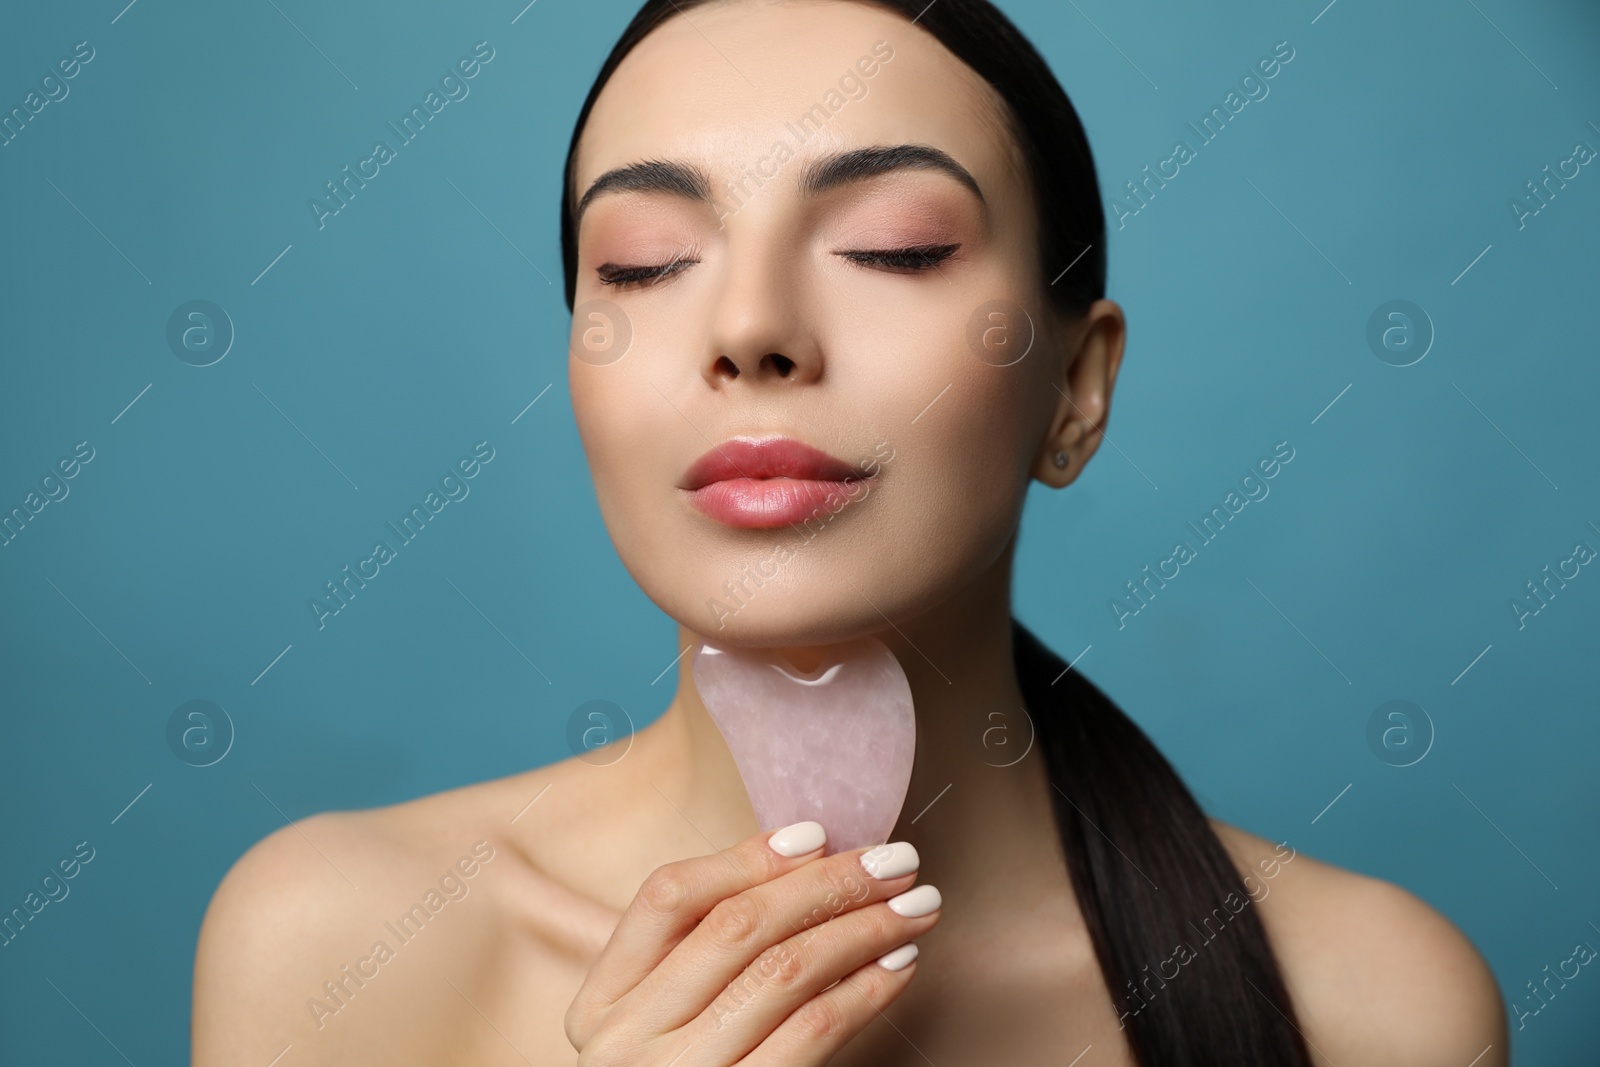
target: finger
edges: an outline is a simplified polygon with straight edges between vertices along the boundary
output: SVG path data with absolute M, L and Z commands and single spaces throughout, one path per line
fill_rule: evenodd
M 639 984 L 623 1010 L 640 1032 L 663 1033 L 685 1025 L 697 1016 L 768 949 L 848 913 L 910 889 L 919 862 L 916 850 L 908 841 L 839 853 L 819 860 L 718 902 L 692 932 Z M 839 970 L 829 980 L 847 972 Z
M 769 949 L 739 976 L 684 1030 L 713 1062 L 732 1062 L 758 1046 L 793 1013 L 837 981 L 930 930 L 938 922 L 940 899 L 936 888 L 925 885 L 876 904 L 843 915 Z
M 762 831 L 719 853 L 669 863 L 657 868 L 645 879 L 598 958 L 591 967 L 565 1016 L 567 1037 L 580 1050 L 609 1009 L 646 977 L 721 900 L 799 868 L 819 857 L 826 840 L 822 826 L 815 822 L 800 822 L 774 832 Z
M 821 1067 L 905 991 L 915 972 L 916 942 L 907 942 L 857 969 L 831 987 L 810 998 L 787 1016 L 766 1038 L 739 1063 L 741 1067 Z

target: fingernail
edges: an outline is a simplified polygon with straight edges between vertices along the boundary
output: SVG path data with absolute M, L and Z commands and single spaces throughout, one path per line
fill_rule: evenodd
M 891 910 L 904 917 L 919 917 L 927 915 L 939 909 L 942 904 L 941 894 L 937 888 L 930 884 L 924 884 L 888 899 L 887 903 Z
M 826 836 L 824 827 L 817 821 L 802 821 L 782 828 L 773 833 L 768 840 L 769 846 L 781 855 L 790 858 L 801 856 L 820 848 L 825 844 Z
M 920 860 L 915 847 L 908 841 L 900 841 L 879 846 L 860 855 L 862 866 L 872 877 L 883 880 L 899 877 L 917 870 Z
M 899 971 L 911 963 L 918 956 L 918 946 L 913 942 L 909 942 L 878 958 L 878 964 L 891 971 Z

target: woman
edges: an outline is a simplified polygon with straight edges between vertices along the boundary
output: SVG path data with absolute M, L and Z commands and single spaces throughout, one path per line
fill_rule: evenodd
M 1453 925 L 1411 894 L 1207 818 L 1135 724 L 1010 617 L 1010 568 L 1027 485 L 1068 486 L 1098 447 L 1123 350 L 1124 314 L 1105 296 L 1105 233 L 1093 161 L 1076 113 L 1042 61 L 1001 14 L 981 0 L 899 3 L 649 0 L 623 35 L 583 105 L 569 154 L 561 216 L 568 304 L 574 307 L 570 393 L 607 528 L 629 573 L 680 626 L 680 641 L 773 647 L 807 670 L 836 642 L 871 634 L 890 647 L 910 679 L 918 717 L 916 765 L 894 847 L 825 855 L 816 824 L 758 828 L 736 766 L 700 699 L 685 655 L 671 707 L 616 757 L 576 759 L 385 809 L 324 814 L 269 836 L 243 857 L 220 886 L 202 929 L 195 976 L 194 1063 L 579 1064 L 1174 1064 L 1505 1065 L 1508 1051 L 1499 991 L 1481 957 Z M 704 487 L 709 454 L 746 475 Z M 1013 743 L 997 757 L 995 709 L 1019 709 L 1004 726 Z

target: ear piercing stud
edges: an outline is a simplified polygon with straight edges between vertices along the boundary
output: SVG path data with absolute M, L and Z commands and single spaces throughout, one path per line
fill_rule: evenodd
M 1069 465 L 1070 458 L 1067 452 L 1061 451 L 1056 451 L 1053 458 L 1056 468 L 1064 468 Z

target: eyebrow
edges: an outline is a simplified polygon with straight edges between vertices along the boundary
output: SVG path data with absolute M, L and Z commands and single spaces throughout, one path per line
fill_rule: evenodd
M 972 174 L 945 151 L 927 145 L 901 144 L 857 148 L 833 153 L 808 163 L 800 173 L 798 185 L 801 196 L 814 196 L 844 185 L 862 182 L 884 174 L 907 169 L 935 170 L 947 174 L 969 190 L 985 207 L 988 203 Z M 592 201 L 609 192 L 661 192 L 713 205 L 712 180 L 704 169 L 689 162 L 654 160 L 616 167 L 600 175 L 581 196 L 574 214 L 575 227 Z

